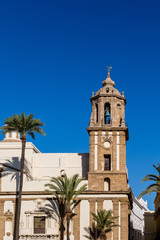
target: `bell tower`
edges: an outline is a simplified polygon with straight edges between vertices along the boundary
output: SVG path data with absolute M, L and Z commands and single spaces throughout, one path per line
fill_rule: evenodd
M 115 82 L 111 80 L 110 73 L 110 67 L 108 67 L 108 75 L 106 79 L 102 83 L 102 87 L 95 95 L 93 92 L 91 99 L 92 108 L 91 119 L 89 125 L 87 129 L 89 134 L 90 142 L 89 166 L 88 181 L 88 190 L 95 191 L 115 191 L 121 193 L 128 190 L 128 180 L 126 164 L 126 142 L 128 139 L 128 128 L 125 122 L 125 111 L 126 99 L 124 96 L 124 92 L 120 93 L 115 87 Z

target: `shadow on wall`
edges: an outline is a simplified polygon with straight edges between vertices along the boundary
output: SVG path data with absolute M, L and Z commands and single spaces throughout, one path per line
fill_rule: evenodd
M 16 182 L 16 192 L 18 191 L 19 181 L 20 164 L 20 161 L 18 157 L 12 157 L 12 160 L 10 160 L 6 159 L 4 164 L 3 165 L 3 172 L 2 177 L 9 176 L 7 175 L 11 175 L 11 177 L 10 181 L 14 180 L 15 178 Z
M 88 176 L 89 166 L 89 153 L 78 153 L 79 156 L 81 156 L 82 162 L 82 177 L 86 178 L 86 180 L 88 180 Z
M 19 157 L 12 157 L 11 160 L 7 159 L 6 159 L 4 164 L 3 162 L 3 170 L 2 177 L 4 177 L 10 175 L 11 175 L 11 177 L 10 181 L 14 180 L 15 178 L 16 182 L 16 192 L 18 191 L 19 187 L 19 182 L 20 166 L 20 161 Z M 30 174 L 30 172 L 27 161 L 25 159 L 24 168 L 24 172 L 28 178 L 28 174 Z
M 13 215 L 12 214 L 12 218 L 14 215 L 14 221 L 12 219 L 7 223 L 5 224 L 9 224 L 13 221 L 14 222 L 17 221 L 16 218 L 16 212 L 18 208 L 18 202 L 19 190 L 20 172 L 20 162 L 21 164 L 19 157 L 12 157 L 11 159 L 7 159 L 6 158 L 5 163 L 1 164 L 3 165 L 3 171 L 1 175 L 2 178 L 6 176 L 11 176 L 10 181 L 15 180 L 16 185 L 15 192 L 16 195 L 14 203 L 15 207 L 15 211 Z M 29 175 L 30 173 L 29 169 L 27 165 L 27 161 L 25 159 L 24 166 L 24 173 L 27 177 L 29 179 L 28 173 Z M 14 225 L 14 231 L 13 235 L 15 236 L 15 226 L 17 225 Z

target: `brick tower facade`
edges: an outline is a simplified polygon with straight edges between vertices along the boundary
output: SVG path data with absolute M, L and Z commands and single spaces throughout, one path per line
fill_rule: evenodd
M 128 128 L 125 122 L 125 108 L 126 100 L 123 93 L 121 94 L 118 90 L 114 88 L 115 84 L 111 79 L 110 74 L 110 69 L 108 69 L 108 75 L 105 81 L 101 82 L 103 87 L 94 95 L 93 92 L 91 100 L 92 107 L 91 120 L 87 129 L 89 134 L 90 142 L 89 167 L 88 180 L 88 190 L 95 193 L 100 192 L 106 193 L 104 200 L 105 199 L 111 199 L 113 204 L 113 211 L 115 216 L 119 216 L 117 223 L 121 226 L 118 230 L 114 229 L 112 238 L 109 239 L 124 240 L 128 239 L 129 194 L 127 170 L 126 165 L 126 142 L 128 139 Z

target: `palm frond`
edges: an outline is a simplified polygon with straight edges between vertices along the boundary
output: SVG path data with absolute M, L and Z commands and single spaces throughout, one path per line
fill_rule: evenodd
M 96 223 L 96 226 L 100 231 L 105 232 L 110 232 L 112 228 L 117 226 L 119 225 L 115 224 L 115 219 L 119 217 L 115 216 L 113 216 L 113 211 L 111 210 L 108 211 L 104 210 L 99 210 L 101 211 L 97 211 L 97 213 L 92 213 L 93 219 Z
M 10 118 L 5 119 L 5 125 L 1 127 L 0 128 L 1 132 L 2 130 L 2 134 L 6 134 L 6 133 L 14 131 L 18 132 L 22 135 L 30 135 L 34 140 L 35 138 L 35 133 L 39 133 L 43 135 L 45 135 L 45 133 L 43 129 L 40 127 L 44 126 L 44 123 L 41 123 L 39 119 L 33 119 L 33 114 L 26 116 L 25 113 L 23 113 L 19 115 L 15 114 L 14 115 L 13 117 L 8 117 Z
M 86 238 L 92 240 L 99 239 L 101 231 L 100 233 L 100 231 L 95 224 L 96 223 L 92 223 L 92 226 L 87 228 L 86 226 L 84 229 L 85 230 L 87 234 L 83 236 Z
M 149 185 L 143 192 L 142 190 L 142 193 L 138 196 L 138 200 L 139 199 L 146 194 L 150 195 L 153 191 L 154 192 L 160 193 L 160 185 L 159 187 L 156 183 L 154 184 Z
M 142 180 L 142 182 L 149 181 L 160 181 L 160 180 L 159 176 L 151 174 L 150 175 L 146 175 Z
M 153 163 L 153 166 L 158 172 L 160 175 L 160 163 L 158 163 L 158 166 L 155 166 Z
M 50 192 L 52 192 L 53 195 L 59 197 L 57 198 L 61 198 L 61 201 L 65 202 L 66 205 L 68 209 L 71 209 L 71 205 L 73 210 L 73 206 L 75 207 L 79 202 L 76 201 L 77 196 L 86 190 L 86 184 L 85 184 L 78 189 L 77 190 L 79 183 L 84 179 L 78 176 L 80 175 L 76 174 L 72 176 L 74 177 L 70 178 L 69 179 L 65 173 L 64 177 L 52 177 L 49 183 L 44 186 L 48 187 Z M 74 205 L 73 202 L 75 202 L 75 203 Z
M 138 199 L 139 199 L 146 194 L 150 195 L 153 192 L 159 193 L 160 191 L 160 163 L 158 163 L 158 166 L 153 165 L 153 167 L 157 170 L 158 174 L 159 175 L 152 174 L 146 175 L 142 180 L 142 182 L 148 181 L 152 181 L 154 183 L 152 184 L 151 184 L 143 191 L 141 193 L 138 197 Z

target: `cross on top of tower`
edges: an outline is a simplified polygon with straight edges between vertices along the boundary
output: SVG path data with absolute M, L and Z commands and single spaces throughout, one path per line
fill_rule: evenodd
M 108 76 L 110 76 L 110 74 L 112 67 L 108 65 L 107 68 Z

